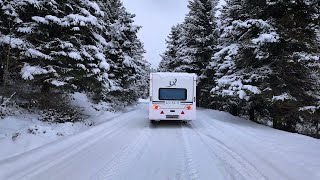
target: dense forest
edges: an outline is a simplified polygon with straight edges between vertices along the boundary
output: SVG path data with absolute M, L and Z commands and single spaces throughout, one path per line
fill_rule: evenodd
M 141 27 L 133 24 L 134 15 L 127 12 L 120 0 L 0 0 L 0 98 L 0 117 L 16 112 L 13 107 L 22 107 L 29 110 L 41 110 L 41 116 L 45 119 L 61 122 L 68 121 L 75 121 L 80 118 L 78 109 L 70 104 L 70 94 L 74 92 L 84 92 L 96 103 L 104 102 L 109 103 L 114 107 L 132 104 L 141 96 L 147 84 L 149 65 L 143 56 L 145 51 L 141 42 L 137 37 L 137 33 Z
M 320 137 L 320 12 L 320 4 L 318 0 L 226 0 L 226 4 L 219 8 L 220 0 L 189 0 L 189 11 L 183 22 L 173 26 L 166 41 L 167 45 L 166 51 L 161 55 L 162 60 L 157 71 L 197 73 L 198 77 L 198 106 L 225 111 L 241 117 L 282 130 Z M 123 107 L 134 103 L 141 97 L 147 97 L 148 75 L 150 71 L 150 65 L 143 56 L 145 52 L 142 42 L 136 36 L 141 27 L 134 25 L 134 15 L 127 12 L 120 0 L 0 0 L 0 117 L 11 115 L 21 108 L 31 111 L 39 111 L 43 120 L 60 122 L 81 120 L 81 111 L 71 104 L 71 94 L 75 92 L 84 92 L 95 104 L 106 103 L 113 108 Z
M 189 0 L 189 12 L 182 23 L 173 26 L 167 40 L 167 49 L 162 55 L 162 60 L 159 66 L 159 71 L 196 73 L 199 77 L 198 92 L 199 106 L 209 108 L 227 111 L 234 115 L 239 116 L 279 129 L 308 135 L 320 138 L 320 21 L 320 2 L 315 0 L 227 0 L 221 9 L 217 8 L 219 0 Z

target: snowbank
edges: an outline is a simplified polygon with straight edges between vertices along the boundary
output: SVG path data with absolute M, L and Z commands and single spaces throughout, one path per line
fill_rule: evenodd
M 78 107 L 82 108 L 83 112 L 88 118 L 82 122 L 70 123 L 72 122 L 60 123 L 51 123 L 40 121 L 38 115 L 29 113 L 30 114 L 23 114 L 7 117 L 3 119 L 0 119 L 0 147 L 6 147 L 4 148 L 0 148 L 0 160 L 6 159 L 34 149 L 44 145 L 64 138 L 64 137 L 79 133 L 90 128 L 91 126 L 101 124 L 118 115 L 122 112 L 112 112 L 109 104 L 105 103 L 93 104 L 85 94 L 81 93 L 74 93 L 72 96 L 73 99 L 72 104 Z M 126 109 L 127 111 L 131 109 Z

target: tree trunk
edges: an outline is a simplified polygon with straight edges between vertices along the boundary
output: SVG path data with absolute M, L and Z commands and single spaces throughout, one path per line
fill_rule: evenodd
M 320 120 L 318 120 L 317 127 L 317 132 L 316 137 L 320 139 Z
M 6 92 L 9 76 L 9 69 L 10 63 L 9 65 L 10 61 L 11 45 L 12 38 L 11 40 L 12 32 L 12 26 L 10 22 L 9 23 L 9 41 L 7 51 L 6 57 L 6 61 L 4 65 L 5 67 L 4 66 L 3 79 L 3 83 L 4 89 Z
M 255 108 L 252 106 L 249 111 L 249 116 L 251 121 L 257 122 L 255 119 Z
M 4 69 L 3 77 L 3 81 L 4 89 L 6 90 L 7 85 L 9 77 L 9 65 L 10 59 L 11 43 L 11 37 L 10 39 L 7 52 L 6 63 Z

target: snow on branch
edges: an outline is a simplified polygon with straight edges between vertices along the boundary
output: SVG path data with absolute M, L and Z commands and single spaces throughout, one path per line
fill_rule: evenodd
M 264 33 L 260 34 L 258 38 L 255 38 L 251 40 L 252 42 L 252 43 L 260 45 L 262 45 L 266 43 L 270 43 L 279 42 L 279 36 L 276 32 L 272 32 L 270 33 Z
M 52 68 L 48 70 L 43 68 L 39 66 L 32 66 L 27 63 L 25 63 L 23 68 L 21 70 L 20 74 L 21 74 L 23 79 L 28 80 L 32 80 L 34 79 L 34 75 L 38 75 L 45 74 L 54 73 L 55 71 L 56 70 L 52 69 Z
M 272 101 L 272 102 L 279 101 L 291 100 L 295 100 L 296 102 L 296 98 L 295 98 L 289 94 L 288 93 L 284 93 L 282 94 L 277 96 L 273 96 Z
M 0 106 L 2 106 L 2 107 L 6 106 L 6 104 L 10 102 L 13 97 L 16 93 L 15 91 L 10 97 L 5 99 Z

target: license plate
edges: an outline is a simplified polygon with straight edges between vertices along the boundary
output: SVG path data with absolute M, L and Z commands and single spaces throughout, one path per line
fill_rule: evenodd
M 165 104 L 170 105 L 179 105 L 180 104 L 179 101 L 166 101 Z
M 171 119 L 178 119 L 179 117 L 179 115 L 166 115 L 166 118 Z

